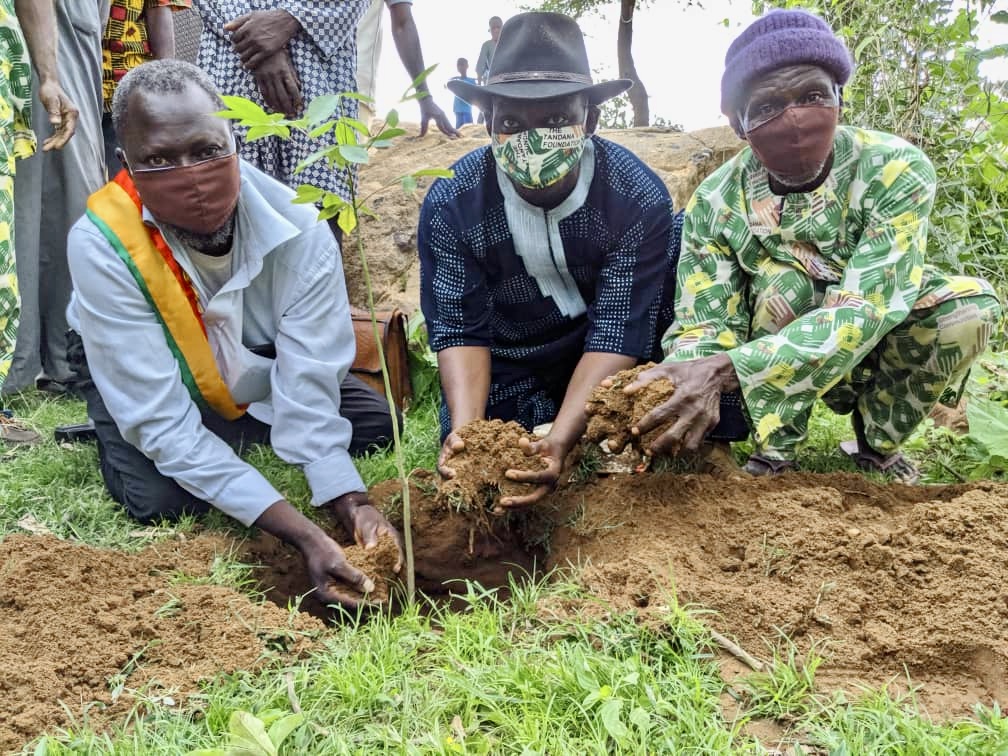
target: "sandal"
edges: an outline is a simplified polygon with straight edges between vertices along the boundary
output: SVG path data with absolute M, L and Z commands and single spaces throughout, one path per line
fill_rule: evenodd
M 883 474 L 890 476 L 907 485 L 917 484 L 920 480 L 921 474 L 916 468 L 902 453 L 898 452 L 888 455 L 883 455 L 871 450 L 863 451 L 857 440 L 848 440 L 840 444 L 841 451 L 853 460 L 860 469 Z
M 751 475 L 756 476 L 775 476 L 784 473 L 794 471 L 795 465 L 794 460 L 786 460 L 770 458 L 759 453 L 752 453 L 747 462 L 742 469 Z
M 42 441 L 42 436 L 24 424 L 14 419 L 5 411 L 0 413 L 0 443 L 4 443 L 14 445 L 35 445 Z

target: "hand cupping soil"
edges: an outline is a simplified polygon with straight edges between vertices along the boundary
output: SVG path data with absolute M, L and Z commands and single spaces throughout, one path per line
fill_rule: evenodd
M 456 434 L 465 442 L 465 449 L 452 457 L 448 464 L 455 472 L 455 477 L 441 482 L 438 499 L 460 511 L 487 510 L 495 508 L 503 497 L 528 495 L 535 488 L 528 484 L 511 481 L 504 475 L 508 469 L 540 471 L 547 467 L 540 456 L 526 456 L 519 446 L 519 440 L 529 434 L 515 422 L 476 420 L 462 427 Z
M 394 570 L 399 560 L 399 550 L 395 539 L 390 535 L 382 533 L 379 537 L 378 544 L 374 548 L 368 549 L 355 545 L 344 547 L 344 553 L 348 562 L 369 577 L 374 583 L 374 590 L 361 596 L 370 603 L 383 603 L 388 601 L 391 595 L 392 587 L 398 582 L 399 574 Z
M 642 451 L 648 450 L 652 441 L 670 427 L 671 423 L 664 424 L 638 437 L 632 435 L 631 430 L 648 412 L 667 401 L 674 392 L 674 386 L 666 379 L 655 380 L 632 395 L 624 394 L 624 388 L 634 382 L 640 373 L 654 366 L 654 362 L 622 371 L 613 376 L 611 387 L 597 386 L 588 398 L 588 423 L 585 437 L 588 441 L 599 443 L 606 441 L 611 452 L 618 455 L 629 442 Z

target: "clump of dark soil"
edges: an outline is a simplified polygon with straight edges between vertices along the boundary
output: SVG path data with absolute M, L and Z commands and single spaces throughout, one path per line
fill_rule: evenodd
M 667 401 L 674 392 L 674 387 L 667 379 L 657 379 L 632 395 L 625 394 L 623 389 L 635 381 L 640 373 L 654 366 L 654 362 L 617 373 L 608 387 L 597 386 L 588 398 L 588 426 L 584 437 L 587 441 L 598 443 L 606 441 L 610 451 L 617 455 L 630 443 L 639 450 L 648 450 L 652 441 L 663 433 L 671 424 L 664 424 L 638 437 L 632 435 L 631 430 L 649 411 Z
M 765 661 L 784 632 L 803 652 L 815 645 L 828 659 L 818 678 L 840 688 L 855 683 L 883 684 L 894 679 L 924 685 L 919 697 L 938 716 L 967 713 L 977 701 L 1008 703 L 1008 537 L 1004 522 L 1008 504 L 1008 486 L 993 484 L 933 488 L 875 485 L 856 475 L 789 475 L 773 478 L 723 480 L 705 476 L 664 474 L 614 477 L 566 489 L 550 501 L 558 509 L 549 566 L 588 565 L 577 574 L 589 592 L 617 610 L 634 610 L 644 619 L 660 620 L 676 593 L 679 602 L 714 611 L 700 619 Z
M 289 658 L 308 649 L 322 626 L 308 616 L 291 615 L 269 604 L 262 605 L 233 589 L 172 579 L 180 574 L 201 579 L 209 575 L 215 555 L 230 551 L 231 539 L 206 535 L 153 545 L 138 553 L 125 553 L 62 541 L 52 536 L 12 535 L 0 542 L 0 712 L 0 751 L 8 753 L 49 728 L 84 722 L 96 727 L 122 717 L 137 702 L 132 691 L 143 691 L 145 696 L 169 695 L 178 704 L 197 689 L 199 681 L 243 669 L 254 669 L 278 654 Z
M 344 547 L 344 552 L 349 563 L 366 574 L 375 584 L 374 590 L 366 595 L 367 600 L 381 603 L 389 600 L 393 586 L 398 582 L 397 566 L 400 558 L 398 546 L 394 538 L 382 533 L 375 547 L 368 549 L 355 545 Z
M 534 488 L 528 484 L 509 480 L 505 474 L 508 469 L 539 471 L 546 466 L 539 456 L 526 456 L 519 446 L 519 440 L 530 435 L 517 423 L 498 420 L 476 420 L 462 427 L 457 433 L 465 443 L 465 449 L 454 456 L 448 464 L 455 472 L 455 477 L 441 482 L 439 496 L 441 501 L 459 510 L 487 511 L 496 507 L 502 498 L 530 494 Z

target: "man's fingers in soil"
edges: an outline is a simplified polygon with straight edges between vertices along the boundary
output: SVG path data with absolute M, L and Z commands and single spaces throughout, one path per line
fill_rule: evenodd
M 500 514 L 508 510 L 525 508 L 536 503 L 553 490 L 553 485 L 542 485 L 535 489 L 532 493 L 521 496 L 513 496 L 500 499 L 499 507 L 495 509 L 495 513 Z
M 360 593 L 366 594 L 372 592 L 375 587 L 373 580 L 364 573 L 356 568 L 348 562 L 343 562 L 342 564 L 336 565 L 330 571 L 331 576 L 340 582 L 350 587 Z M 339 587 L 330 584 L 329 588 L 334 588 Z
M 526 456 L 532 456 L 539 453 L 541 448 L 541 442 L 532 440 L 527 437 L 521 437 L 518 442 L 519 447 Z

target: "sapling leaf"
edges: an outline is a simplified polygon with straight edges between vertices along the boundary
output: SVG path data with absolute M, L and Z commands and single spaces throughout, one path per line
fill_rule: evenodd
M 402 187 L 405 192 L 410 193 L 414 192 L 417 188 L 417 182 L 413 175 L 404 175 L 401 180 Z
M 339 146 L 339 153 L 343 158 L 352 163 L 365 164 L 369 161 L 369 157 L 367 149 L 359 145 L 353 144 L 341 144 Z
M 319 125 L 309 131 L 309 136 L 313 138 L 317 138 L 322 136 L 332 130 L 336 125 L 336 121 L 330 120 Z
M 992 457 L 999 457 L 1004 461 L 1008 461 L 1008 408 L 985 397 L 978 396 L 970 399 L 966 407 L 971 437 L 985 446 Z
M 331 148 L 326 148 L 313 153 L 297 164 L 294 173 L 296 175 L 315 163 L 327 156 Z
M 243 97 L 224 94 L 221 98 L 227 107 L 225 110 L 219 111 L 215 115 L 235 120 L 239 120 L 257 123 L 268 121 L 268 115 L 264 109 L 253 101 Z
M 310 125 L 314 126 L 331 118 L 339 106 L 341 97 L 340 95 L 327 94 L 319 96 L 313 99 L 309 104 L 305 113 L 305 118 Z
M 409 88 L 404 93 L 402 99 L 404 100 L 414 98 L 416 95 L 415 90 L 424 83 L 430 74 L 437 68 L 437 64 L 435 64 L 422 71 L 412 82 Z
M 386 149 L 390 147 L 394 144 L 391 140 L 374 140 L 369 143 L 369 147 L 372 147 L 378 149 Z
M 370 136 L 370 129 L 358 119 L 343 117 L 342 121 L 359 133 L 365 136 Z
M 389 127 L 384 130 L 374 138 L 378 140 L 390 140 L 407 133 L 405 129 L 394 127 Z
M 416 178 L 425 177 L 430 177 L 445 178 L 449 179 L 454 177 L 454 171 L 450 169 L 436 168 L 428 168 L 415 171 L 411 174 Z
M 350 234 L 357 228 L 357 214 L 351 204 L 347 203 L 340 209 L 337 221 L 339 227 L 346 236 Z
M 335 134 L 337 144 L 342 145 L 358 145 L 359 142 L 357 133 L 347 122 L 348 119 L 340 118 L 337 122 Z
M 302 184 L 297 187 L 296 195 L 292 202 L 296 204 L 313 204 L 321 201 L 325 195 L 325 191 L 318 187 L 308 184 Z
M 386 124 L 388 128 L 394 128 L 398 125 L 399 121 L 399 116 L 398 111 L 394 109 L 390 110 L 386 117 Z
M 259 125 L 251 126 L 248 130 L 245 137 L 245 142 L 253 142 L 271 136 L 276 136 L 285 139 L 289 138 L 290 134 L 290 129 L 285 126 L 273 124 Z

